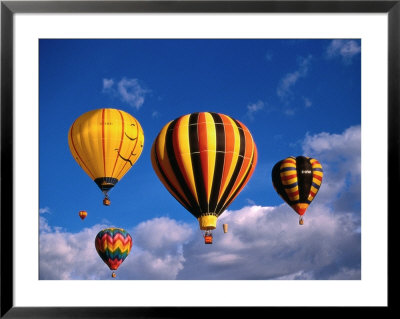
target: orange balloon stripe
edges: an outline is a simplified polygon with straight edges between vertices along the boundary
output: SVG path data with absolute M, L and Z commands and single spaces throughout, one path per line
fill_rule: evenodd
M 243 128 L 239 126 L 240 122 L 237 121 L 239 130 L 242 130 L 244 137 L 245 153 L 244 151 L 243 160 L 241 166 L 235 181 L 227 198 L 226 203 L 231 202 L 231 198 L 240 184 L 244 176 L 248 171 L 250 167 L 249 166 L 252 157 L 253 145 L 251 135 L 250 137 L 248 133 L 246 135 L 246 131 Z M 225 203 L 224 206 L 225 208 Z
M 227 186 L 224 191 L 224 193 L 221 198 L 220 202 L 217 207 L 220 215 L 223 211 L 223 207 L 227 207 L 227 203 L 229 203 L 231 198 L 235 191 L 235 185 L 238 185 L 238 177 L 243 169 L 243 165 L 246 148 L 245 142 L 246 142 L 244 133 L 237 122 L 234 119 L 234 124 L 239 134 L 239 138 L 235 141 L 239 146 L 239 152 L 237 160 L 235 164 L 234 169 L 231 175 Z
M 283 159 L 282 164 L 287 163 L 296 164 L 296 161 L 292 159 L 289 158 L 284 160 Z
M 313 178 L 318 179 L 316 180 L 322 181 L 322 177 L 318 175 L 313 174 Z
M 209 189 L 209 185 L 210 181 L 208 179 L 209 174 L 208 169 L 209 171 L 208 162 L 208 149 L 209 151 L 208 141 L 207 126 L 205 113 L 200 113 L 197 123 L 198 127 L 198 136 L 200 156 L 201 167 L 205 189 L 207 200 L 208 201 L 210 196 Z
M 284 181 L 292 179 L 297 177 L 297 174 L 291 174 L 293 175 L 281 176 L 282 181 Z
M 228 180 L 228 176 L 233 159 L 234 153 L 235 137 L 232 125 L 227 116 L 220 114 L 225 130 L 225 156 L 223 172 L 221 182 L 220 192 L 218 198 L 219 201 L 226 188 Z

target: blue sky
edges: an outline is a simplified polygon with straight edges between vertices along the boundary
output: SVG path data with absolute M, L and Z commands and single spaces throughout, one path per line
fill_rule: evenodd
M 118 279 L 361 279 L 361 222 L 360 218 L 361 182 L 361 41 L 352 39 L 292 40 L 49 40 L 39 42 L 39 126 L 39 161 L 40 279 L 110 279 L 110 271 L 97 254 L 94 247 L 94 237 L 102 228 L 110 226 L 122 227 L 129 231 L 133 239 L 133 249 L 117 273 Z M 196 220 L 171 196 L 158 179 L 151 166 L 150 149 L 157 134 L 166 123 L 182 115 L 201 111 L 212 111 L 226 114 L 243 122 L 251 132 L 258 149 L 258 163 L 251 180 L 220 219 L 213 245 L 205 245 Z M 145 137 L 143 152 L 138 161 L 110 193 L 111 207 L 102 205 L 102 194 L 95 184 L 76 163 L 69 150 L 67 136 L 69 127 L 78 116 L 90 110 L 105 107 L 117 108 L 132 114 L 142 125 Z M 305 225 L 299 226 L 297 216 L 274 191 L 270 175 L 273 164 L 290 155 L 303 155 L 315 157 L 322 163 L 325 173 L 321 189 L 305 216 Z M 78 217 L 78 210 L 86 210 L 89 216 L 83 221 Z M 227 234 L 222 233 L 222 222 L 228 223 L 230 228 Z

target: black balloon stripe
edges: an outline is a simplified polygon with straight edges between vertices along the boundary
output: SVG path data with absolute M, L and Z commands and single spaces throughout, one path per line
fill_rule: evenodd
M 239 133 L 240 141 L 239 155 L 238 158 L 234 171 L 226 188 L 218 204 L 216 210 L 216 212 L 219 216 L 223 211 L 223 207 L 233 187 L 240 172 L 243 163 L 245 150 L 245 138 L 243 130 L 241 126 L 236 120 L 231 118 L 234 122 Z
M 216 152 L 215 165 L 212 185 L 209 203 L 209 208 L 210 212 L 215 212 L 217 207 L 221 184 L 224 166 L 225 158 L 225 131 L 222 118 L 219 114 L 215 113 L 211 113 L 213 118 L 216 132 Z
M 312 179 L 312 170 L 313 172 L 312 166 L 310 162 L 310 159 L 303 156 L 299 156 L 297 157 L 296 158 L 296 166 L 298 182 L 299 197 L 299 201 L 300 203 L 307 202 L 309 194 L 311 189 Z M 304 173 L 305 171 L 309 171 L 311 173 Z
M 168 185 L 171 190 L 171 194 L 175 197 L 179 198 L 186 209 L 190 211 L 193 209 L 192 207 L 178 191 L 175 187 L 169 180 L 162 167 L 159 161 L 158 155 L 155 146 L 154 149 L 153 156 L 158 169 L 163 178 L 163 179 Z M 158 143 L 159 136 L 158 135 L 154 144 L 157 145 Z
M 165 139 L 165 143 L 167 151 L 167 156 L 169 161 L 171 165 L 172 170 L 178 182 L 180 187 L 191 204 L 192 209 L 189 211 L 196 217 L 200 217 L 200 211 L 197 205 L 197 201 L 191 192 L 189 187 L 186 182 L 184 177 L 181 172 L 180 168 L 175 155 L 176 154 L 174 149 L 173 142 L 173 134 L 174 128 L 178 120 L 179 119 L 173 120 L 167 129 L 167 131 Z
M 195 182 L 196 191 L 199 203 L 200 210 L 201 214 L 208 213 L 208 200 L 206 194 L 205 186 L 201 162 L 199 144 L 198 127 L 198 123 L 199 113 L 192 113 L 189 118 L 189 142 L 193 174 Z
M 280 175 L 281 168 L 280 170 L 280 168 L 283 161 L 282 159 L 281 161 L 280 161 L 274 165 L 272 172 L 272 179 L 273 185 L 277 192 L 285 202 L 290 203 L 290 200 L 286 192 L 285 191 Z

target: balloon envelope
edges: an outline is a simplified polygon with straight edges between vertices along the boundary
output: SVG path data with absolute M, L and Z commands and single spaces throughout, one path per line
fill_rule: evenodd
M 295 157 L 291 156 L 276 163 L 272 171 L 272 182 L 275 189 L 282 199 L 296 211 L 300 216 L 304 215 L 309 205 L 313 200 L 318 192 L 322 182 L 323 172 L 321 164 L 315 159 L 309 157 L 301 156 Z
M 85 211 L 79 211 L 79 217 L 83 220 L 86 218 L 87 214 L 87 212 Z
M 74 158 L 81 167 L 98 186 L 105 195 L 121 178 L 122 178 L 138 159 L 142 152 L 144 141 L 143 131 L 139 122 L 131 115 L 121 110 L 106 108 L 88 111 L 76 119 L 69 129 L 68 140 L 70 150 Z
M 132 246 L 132 239 L 129 233 L 127 233 L 124 229 L 118 228 L 108 228 L 100 231 L 97 235 L 95 239 L 95 246 L 96 250 L 101 258 L 108 266 L 112 270 L 117 270 L 118 268 L 129 254 L 131 250 Z
M 257 149 L 251 134 L 245 125 L 227 115 L 209 112 L 201 112 L 184 115 L 166 124 L 158 135 L 153 144 L 151 152 L 152 165 L 158 177 L 171 194 L 192 214 L 199 220 L 200 229 L 205 230 L 215 229 L 217 219 L 238 195 L 249 180 L 255 168 L 257 160 Z

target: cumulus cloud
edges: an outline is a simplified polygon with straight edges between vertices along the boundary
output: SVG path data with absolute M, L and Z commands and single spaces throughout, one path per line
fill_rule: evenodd
M 299 227 L 297 214 L 285 203 L 275 207 L 261 206 L 248 199 L 249 205 L 237 210 L 228 210 L 219 217 L 212 245 L 205 245 L 196 220 L 191 225 L 166 217 L 155 218 L 143 222 L 128 230 L 133 238 L 133 250 L 117 272 L 117 279 L 154 280 L 192 280 L 197 279 L 214 280 L 361 280 L 361 240 L 360 225 L 361 173 L 360 166 L 361 130 L 360 126 L 353 126 L 339 134 L 322 133 L 305 136 L 302 144 L 304 155 L 315 157 L 322 163 L 324 170 L 324 179 L 321 189 L 305 215 L 305 224 Z M 40 279 L 110 279 L 110 271 L 97 254 L 94 247 L 94 239 L 98 231 L 108 225 L 98 225 L 73 233 L 49 226 L 43 215 L 41 219 L 40 244 Z M 224 234 L 221 227 L 225 223 L 229 225 L 229 232 Z
M 212 250 L 200 241 L 194 242 L 184 247 L 186 261 L 183 268 L 178 275 L 178 279 L 182 279 L 227 280 L 257 280 L 280 279 L 328 279 L 332 277 L 339 278 L 344 268 L 348 269 L 346 277 L 340 279 L 359 279 L 360 255 L 360 236 L 355 230 L 356 226 L 352 218 L 337 218 L 323 205 L 312 206 L 307 213 L 306 221 L 303 226 L 298 226 L 297 215 L 285 204 L 278 207 L 249 206 L 236 211 L 227 211 L 221 216 L 219 223 L 228 223 L 229 231 L 225 234 L 220 231 L 215 232 Z
M 127 230 L 133 238 L 133 245 L 131 253 L 117 271 L 118 279 L 174 279 L 183 267 L 184 258 L 182 246 L 192 235 L 192 229 L 190 225 L 166 218 L 157 218 L 139 224 L 131 230 Z M 110 279 L 111 272 L 106 264 L 101 260 L 96 251 L 94 243 L 94 239 L 100 230 L 113 226 L 103 224 L 84 229 L 77 233 L 71 233 L 59 228 L 50 227 L 45 219 L 41 219 L 40 242 L 40 279 L 47 280 L 57 279 L 61 280 L 72 279 Z
M 299 60 L 298 66 L 297 70 L 294 71 L 286 74 L 281 80 L 278 86 L 277 91 L 277 95 L 281 98 L 286 98 L 291 92 L 293 86 L 297 83 L 299 79 L 304 77 L 307 75 L 312 57 L 311 55 L 310 55 L 305 58 L 301 57 Z
M 139 80 L 135 78 L 128 78 L 124 77 L 116 84 L 113 79 L 103 79 L 103 93 L 105 93 L 118 98 L 129 105 L 136 108 L 137 110 L 141 108 L 144 103 L 146 94 L 149 92 L 148 90 L 143 88 L 139 82 Z
M 40 208 L 39 211 L 40 214 L 52 213 L 51 212 L 49 207 L 43 207 L 45 208 Z
M 342 134 L 331 134 L 325 132 L 313 135 L 307 135 L 303 144 L 303 152 L 309 156 L 317 158 L 323 164 L 324 174 L 324 185 L 318 195 L 324 198 L 333 193 L 339 199 L 333 203 L 334 207 L 340 211 L 345 210 L 349 211 L 359 207 L 360 203 L 361 193 L 361 126 L 354 126 L 347 129 Z
M 335 39 L 336 40 L 332 40 L 326 50 L 326 54 L 328 58 L 337 58 L 337 57 L 341 58 L 344 62 L 348 63 L 351 62 L 352 58 L 359 54 L 361 51 L 361 47 L 358 41 L 353 40 L 349 40 Z

